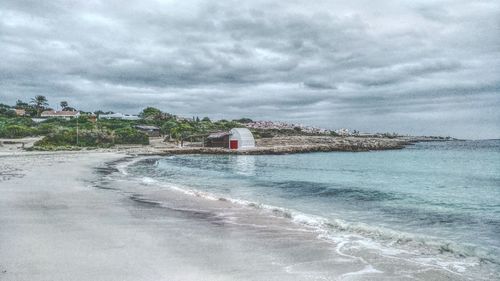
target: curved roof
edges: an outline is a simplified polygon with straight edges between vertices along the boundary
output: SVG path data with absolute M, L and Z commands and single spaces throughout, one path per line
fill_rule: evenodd
M 251 147 L 255 147 L 255 141 L 253 135 L 249 129 L 245 128 L 234 128 L 230 131 L 231 135 L 230 139 L 237 139 L 239 142 L 239 146 L 240 148 Z
M 232 128 L 230 132 L 234 134 L 235 133 L 239 134 L 243 136 L 244 135 L 251 136 L 253 139 L 253 134 L 251 132 L 248 128 Z

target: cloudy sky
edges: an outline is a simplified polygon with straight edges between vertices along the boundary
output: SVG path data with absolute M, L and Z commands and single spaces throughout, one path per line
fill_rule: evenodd
M 103 0 L 0 0 L 0 102 L 12 104 L 18 99 L 27 100 L 37 94 L 46 95 L 54 108 L 61 99 L 82 110 L 110 110 L 134 114 L 144 107 L 151 105 L 179 115 L 230 119 L 244 116 L 259 120 L 276 120 L 297 122 L 331 128 L 345 127 L 365 131 L 393 131 L 415 134 L 435 134 L 469 138 L 500 138 L 500 0 L 458 0 L 384 1 L 362 0 L 340 1 L 255 0 L 241 1 L 143 0 L 139 1 Z

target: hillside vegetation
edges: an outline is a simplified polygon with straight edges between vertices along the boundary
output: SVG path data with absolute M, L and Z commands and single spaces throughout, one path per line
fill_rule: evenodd
M 119 144 L 137 144 L 144 145 L 149 144 L 149 139 L 146 134 L 135 129 L 135 125 L 148 125 L 158 127 L 162 136 L 168 141 L 172 141 L 180 143 L 184 141 L 201 141 L 203 137 L 212 132 L 229 130 L 236 127 L 243 127 L 252 120 L 245 118 L 230 121 L 224 120 L 212 121 L 206 117 L 201 119 L 197 117 L 189 118 L 181 118 L 152 107 L 145 108 L 139 115 L 140 120 L 106 119 L 99 119 L 98 115 L 106 113 L 101 111 L 91 112 L 80 112 L 80 116 L 67 120 L 60 118 L 48 118 L 41 122 L 35 122 L 32 118 L 37 118 L 45 110 L 50 110 L 47 100 L 42 96 L 37 96 L 29 103 L 18 101 L 16 105 L 12 106 L 0 104 L 0 138 L 18 138 L 44 136 L 41 140 L 35 143 L 34 149 L 46 150 L 59 149 L 76 149 L 80 147 L 109 147 Z M 268 138 L 276 136 L 303 135 L 303 133 L 293 130 L 270 130 L 252 129 L 256 138 Z M 60 103 L 63 110 L 76 111 L 64 101 Z M 21 109 L 25 111 L 26 116 L 17 116 L 14 109 Z

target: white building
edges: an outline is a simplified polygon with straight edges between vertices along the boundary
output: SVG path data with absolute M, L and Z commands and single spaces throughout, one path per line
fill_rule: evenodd
M 139 117 L 135 115 L 131 115 L 119 113 L 115 113 L 111 114 L 101 114 L 99 115 L 99 119 L 112 119 L 129 120 L 140 120 L 140 118 Z
M 335 134 L 336 133 L 341 136 L 349 136 L 350 134 L 350 133 L 349 129 L 343 128 L 335 130 Z
M 68 120 L 75 117 L 79 117 L 80 116 L 80 112 L 76 111 L 58 111 L 46 110 L 48 111 L 43 111 L 40 116 L 40 117 L 45 118 L 52 118 L 50 117 L 62 118 Z
M 255 141 L 253 135 L 248 128 L 233 128 L 230 132 L 229 144 L 229 148 L 232 149 L 239 149 L 237 150 L 251 148 L 255 147 Z
M 287 123 L 283 122 L 263 121 L 255 121 L 244 124 L 247 128 L 260 129 L 264 129 L 264 130 L 268 129 L 287 130 L 295 130 L 299 129 L 302 133 L 319 134 L 328 134 L 332 131 L 325 129 L 311 126 L 307 126 L 300 124 Z

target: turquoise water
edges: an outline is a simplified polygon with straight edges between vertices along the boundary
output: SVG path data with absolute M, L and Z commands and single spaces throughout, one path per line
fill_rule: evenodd
M 439 251 L 462 257 L 477 257 L 479 261 L 496 265 L 500 264 L 500 140 L 484 141 L 461 141 L 420 143 L 402 150 L 354 153 L 320 153 L 260 156 L 208 155 L 185 155 L 141 160 L 127 168 L 129 173 L 193 190 L 198 190 L 221 197 L 277 207 L 300 215 L 302 221 L 322 219 L 322 224 L 332 228 L 333 232 L 351 232 L 385 241 L 401 244 L 418 242 L 422 245 L 438 247 Z

